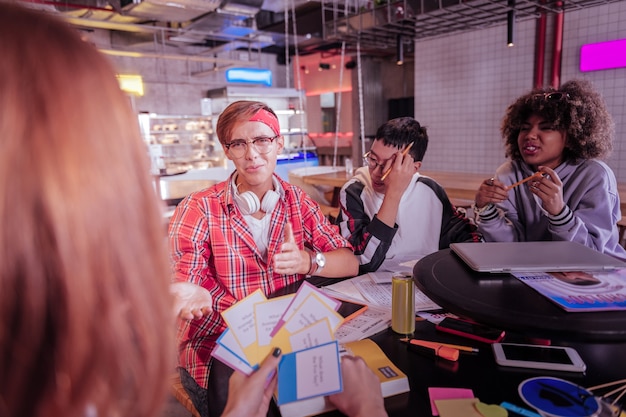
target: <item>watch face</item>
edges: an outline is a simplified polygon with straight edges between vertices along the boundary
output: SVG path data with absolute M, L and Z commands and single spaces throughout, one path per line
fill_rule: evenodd
M 323 268 L 325 266 L 326 260 L 326 259 L 323 253 L 320 253 L 318 252 L 315 257 L 315 261 L 317 264 L 319 268 Z

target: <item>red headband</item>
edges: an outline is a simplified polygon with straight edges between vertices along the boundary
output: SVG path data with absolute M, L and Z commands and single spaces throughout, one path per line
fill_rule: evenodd
M 261 122 L 265 124 L 270 127 L 276 136 L 280 135 L 280 131 L 279 124 L 277 117 L 266 109 L 262 108 L 250 118 L 249 121 L 256 121 Z

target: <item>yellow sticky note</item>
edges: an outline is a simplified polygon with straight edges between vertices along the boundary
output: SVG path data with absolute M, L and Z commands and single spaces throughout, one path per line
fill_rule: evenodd
M 483 417 L 476 409 L 473 405 L 479 401 L 477 398 L 469 398 L 467 399 L 453 399 L 435 400 L 435 404 L 439 413 L 440 417 Z

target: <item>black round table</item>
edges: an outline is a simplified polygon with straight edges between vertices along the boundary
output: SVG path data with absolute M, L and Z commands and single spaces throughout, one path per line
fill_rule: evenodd
M 609 342 L 626 340 L 626 311 L 567 312 L 510 274 L 495 274 L 475 272 L 449 249 L 444 249 L 422 258 L 414 267 L 414 282 L 430 298 L 446 310 L 501 329 L 515 331 L 529 336 L 574 341 L 598 341 Z
M 606 342 L 572 341 L 558 344 L 575 348 L 587 365 L 587 372 L 579 373 L 503 367 L 496 365 L 489 345 L 436 331 L 434 324 L 424 320 L 416 322 L 415 338 L 479 347 L 478 354 L 462 354 L 456 363 L 419 354 L 407 349 L 407 344 L 399 340 L 405 336 L 396 334 L 390 328 L 371 337 L 387 355 L 409 378 L 410 390 L 408 397 L 404 394 L 386 399 L 385 404 L 389 417 L 431 416 L 431 409 L 428 391 L 429 387 L 471 388 L 475 396 L 487 404 L 496 404 L 505 401 L 527 408 L 518 393 L 518 386 L 524 380 L 532 377 L 548 375 L 565 379 L 586 387 L 623 379 L 626 366 L 626 342 Z M 228 379 L 234 371 L 217 360 L 213 360 L 213 365 L 210 371 L 208 397 L 210 416 L 220 416 L 227 401 Z M 420 271 L 428 264 L 427 271 L 440 260 L 449 267 L 458 281 L 448 292 L 458 298 L 465 298 L 463 281 L 473 281 L 471 270 L 466 270 L 460 261 L 447 250 L 423 259 L 415 269 L 422 278 L 427 276 Z M 525 293 L 529 289 L 517 285 L 525 285 L 511 276 L 492 276 L 491 285 L 509 288 L 504 292 L 509 297 L 514 297 L 516 291 Z M 531 343 L 528 338 L 511 330 L 503 341 L 515 343 Z M 307 279 L 313 285 L 322 286 L 334 283 L 336 279 L 314 277 Z M 278 296 L 295 292 L 302 282 L 298 282 L 271 295 Z M 280 417 L 280 411 L 272 401 L 267 417 Z M 446 305 L 461 315 L 461 310 L 452 308 L 453 302 L 445 303 L 444 297 L 437 300 L 442 306 Z M 342 416 L 337 410 L 324 415 L 329 417 Z M 477 283 L 472 292 L 485 289 Z M 511 328 L 502 317 L 502 328 Z M 431 276 L 426 280 L 435 283 L 439 281 Z M 468 310 L 464 310 L 470 316 L 480 318 Z M 468 309 L 467 305 L 463 302 L 463 308 Z M 482 281 L 485 286 L 490 281 Z M 469 289 L 473 286 L 465 282 Z M 561 317 L 560 311 L 554 310 Z M 497 309 L 505 309 L 504 305 Z

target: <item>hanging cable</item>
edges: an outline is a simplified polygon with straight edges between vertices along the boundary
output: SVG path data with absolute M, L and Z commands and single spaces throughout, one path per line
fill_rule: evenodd
M 341 105 L 342 99 L 343 76 L 344 72 L 345 50 L 345 41 L 343 41 L 342 46 L 340 63 L 339 84 L 339 90 L 337 100 L 336 110 L 335 137 L 334 143 L 333 162 L 333 167 L 336 167 L 337 161 L 338 145 L 340 126 Z
M 285 7 L 284 13 L 285 31 L 285 65 L 287 66 L 289 59 L 289 34 L 288 27 L 289 15 L 290 7 Z M 286 87 L 289 88 L 290 84 L 290 79 L 289 70 L 285 70 L 286 83 Z M 295 17 L 294 19 L 294 25 L 295 23 Z
M 305 115 L 306 113 L 304 108 L 305 104 L 303 93 L 302 76 L 299 70 L 297 72 L 297 87 L 299 104 L 298 106 L 301 131 L 301 146 L 304 150 L 304 160 L 307 161 L 306 142 L 305 137 L 308 136 L 308 128 L 304 129 L 307 124 Z M 295 54 L 295 64 L 292 68 L 300 69 L 298 42 L 294 0 L 291 0 L 291 4 L 293 17 L 294 48 Z
M 360 37 L 357 41 L 357 69 L 358 83 L 359 105 L 359 117 L 360 131 L 361 151 L 361 155 L 365 155 L 365 145 L 364 122 L 364 112 L 363 97 L 362 74 L 361 54 L 360 49 Z
M 300 66 L 298 45 L 297 28 L 295 9 L 295 4 L 294 0 L 290 0 L 290 7 L 292 14 L 292 22 L 294 38 L 294 65 L 290 68 L 295 69 L 296 77 L 296 89 L 298 93 L 298 107 L 296 110 L 296 114 L 298 114 L 300 123 L 300 138 L 301 136 L 300 146 L 303 150 L 304 159 L 305 165 L 307 161 L 307 156 L 305 136 L 308 136 L 308 129 L 305 129 L 306 121 L 304 107 L 304 98 L 302 92 L 303 91 L 302 84 L 302 77 L 299 70 Z M 290 87 L 288 83 L 286 87 Z

